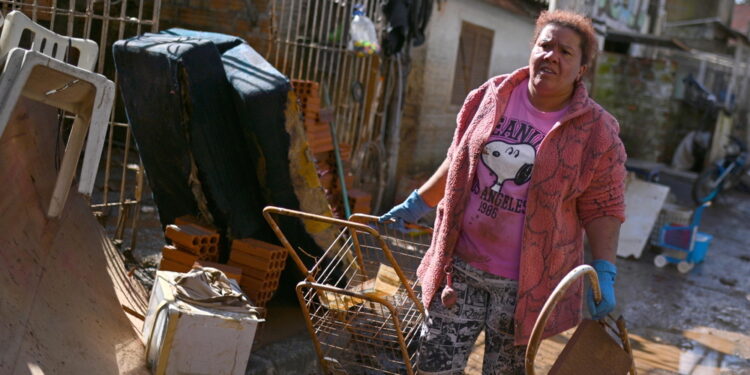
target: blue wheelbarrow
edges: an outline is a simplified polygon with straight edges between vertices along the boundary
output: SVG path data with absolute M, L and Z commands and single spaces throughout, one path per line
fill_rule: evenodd
M 680 273 L 687 273 L 691 271 L 695 265 L 703 261 L 711 243 L 713 236 L 699 231 L 699 227 L 702 215 L 704 209 L 710 205 L 710 201 L 697 207 L 694 212 L 689 226 L 675 226 L 667 224 L 661 228 L 659 238 L 657 245 L 663 249 L 663 253 L 654 258 L 654 263 L 657 267 L 661 268 L 671 263 L 677 264 L 677 268 Z

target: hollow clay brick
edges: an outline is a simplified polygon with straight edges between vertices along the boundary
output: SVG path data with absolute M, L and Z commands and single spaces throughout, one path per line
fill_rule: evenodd
M 283 247 L 250 238 L 243 239 L 235 239 L 232 243 L 231 249 L 251 254 L 264 259 L 286 259 L 286 249 Z
M 191 215 L 184 215 L 176 218 L 174 224 L 179 225 L 185 225 L 189 224 L 201 228 L 206 231 L 214 233 L 218 233 L 218 229 L 215 226 L 201 222 L 199 219 Z
M 165 236 L 172 241 L 176 247 L 192 252 L 197 255 L 205 254 L 209 245 L 218 245 L 219 236 L 217 233 L 209 231 L 203 228 L 190 224 L 185 224 L 177 225 L 173 224 L 167 226 L 165 232 Z
M 173 246 L 169 245 L 165 245 L 162 249 L 162 259 L 165 259 L 191 267 L 193 263 L 197 260 L 197 256 L 191 253 L 183 251 Z
M 193 268 L 189 265 L 185 265 L 168 259 L 162 258 L 162 259 L 159 265 L 159 270 L 186 273 L 184 272 L 188 272 Z

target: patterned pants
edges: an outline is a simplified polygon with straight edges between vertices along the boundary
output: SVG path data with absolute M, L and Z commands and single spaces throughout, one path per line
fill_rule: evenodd
M 485 329 L 485 347 L 482 374 L 524 374 L 524 362 L 525 346 L 514 346 L 514 322 L 513 318 L 517 292 L 517 281 L 508 279 L 479 270 L 454 257 L 453 287 L 457 295 L 457 303 L 451 308 L 444 307 L 438 293 L 429 306 L 421 331 L 419 366 L 419 374 L 462 374 L 474 344 L 481 331 Z

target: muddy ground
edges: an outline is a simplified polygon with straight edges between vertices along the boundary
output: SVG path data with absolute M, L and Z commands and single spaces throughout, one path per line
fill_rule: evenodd
M 680 273 L 673 264 L 660 269 L 654 266 L 653 259 L 659 253 L 657 248 L 647 248 L 639 259 L 618 259 L 619 270 L 616 285 L 618 304 L 615 314 L 625 316 L 630 331 L 639 374 L 750 374 L 750 270 L 750 194 L 732 190 L 705 211 L 701 231 L 715 236 L 704 261 L 687 274 Z M 163 238 L 154 204 L 147 194 L 140 212 L 140 226 L 135 250 L 128 253 L 143 266 L 135 272 L 147 283 L 159 259 Z M 292 293 L 279 293 L 285 300 L 272 301 L 270 306 L 286 318 L 281 332 L 268 327 L 259 339 L 266 343 L 305 335 L 304 323 L 293 305 Z M 569 336 L 569 332 L 544 342 L 536 359 L 540 368 L 549 368 Z M 691 205 L 689 198 L 689 182 L 663 175 L 662 182 L 672 188 L 672 200 L 683 205 Z M 483 338 L 480 336 L 466 373 L 480 375 Z M 125 230 L 123 248 L 127 250 L 131 231 Z
M 653 361 L 654 368 L 665 362 L 671 364 L 666 372 L 644 368 L 644 374 L 674 373 L 687 374 L 750 374 L 750 272 L 750 194 L 732 190 L 705 211 L 700 231 L 715 236 L 704 261 L 687 274 L 680 274 L 673 264 L 660 269 L 653 266 L 654 251 L 646 251 L 640 260 L 618 260 L 619 272 L 616 288 L 619 304 L 618 311 L 627 318 L 632 333 L 643 337 L 643 341 L 637 340 L 635 349 L 640 350 L 644 359 L 663 344 L 669 344 L 678 349 L 662 348 L 661 352 L 672 353 L 672 357 Z M 686 203 L 686 196 L 679 186 L 675 187 L 680 203 Z
M 639 259 L 617 259 L 618 273 L 616 284 L 617 307 L 614 316 L 625 316 L 629 330 L 639 374 L 682 374 L 689 375 L 750 374 L 750 276 L 750 194 L 731 190 L 705 211 L 700 231 L 715 236 L 704 261 L 687 274 L 680 273 L 673 264 L 658 269 L 652 262 L 661 250 L 648 246 Z M 571 332 L 542 343 L 537 359 L 538 367 L 547 368 L 554 362 Z M 689 196 L 689 182 L 662 174 L 662 183 L 671 186 L 671 199 L 681 205 L 692 206 Z M 469 374 L 481 374 L 482 339 L 481 337 L 470 359 Z

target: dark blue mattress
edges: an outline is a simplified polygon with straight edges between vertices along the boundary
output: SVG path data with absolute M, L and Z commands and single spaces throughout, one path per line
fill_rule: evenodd
M 227 80 L 217 47 L 209 40 L 157 34 L 146 34 L 139 37 L 117 42 L 113 47 L 115 60 L 126 110 L 163 225 L 173 223 L 175 218 L 184 214 L 203 215 L 230 237 L 252 237 L 265 240 L 274 238 L 262 216 L 263 202 L 258 181 L 243 138 L 233 100 L 234 92 Z M 192 164 L 196 169 L 191 178 Z M 222 255 L 226 257 L 226 248 Z
M 114 47 L 115 61 L 130 122 L 154 195 L 163 225 L 168 224 L 182 214 L 198 214 L 201 197 L 189 180 L 191 157 L 196 163 L 202 193 L 217 226 L 223 229 L 228 239 L 250 237 L 272 242 L 277 242 L 262 217 L 262 207 L 269 204 L 299 210 L 299 203 L 292 184 L 288 156 L 290 144 L 289 134 L 285 130 L 285 111 L 291 86 L 288 79 L 239 38 L 221 34 L 170 28 L 160 34 L 149 34 L 116 43 Z M 280 224 L 293 243 L 318 254 L 319 248 L 297 220 L 283 220 Z

